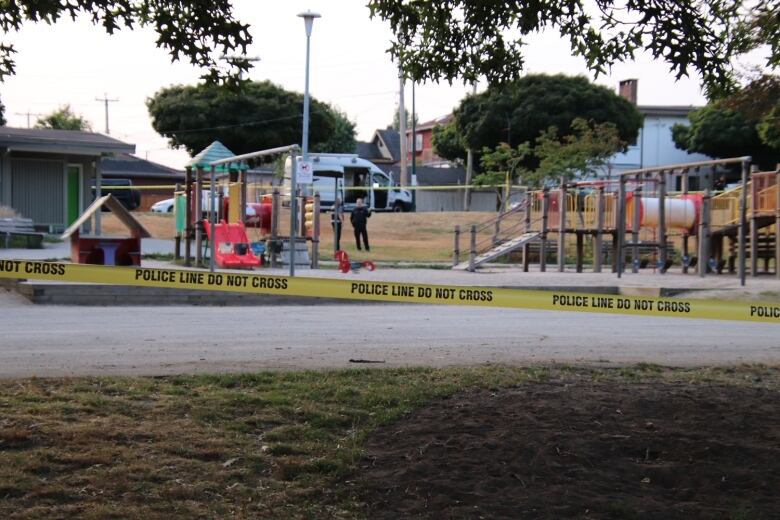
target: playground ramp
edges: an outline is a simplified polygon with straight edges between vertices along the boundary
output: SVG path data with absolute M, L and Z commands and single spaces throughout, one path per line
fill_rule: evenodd
M 483 253 L 476 256 L 473 263 L 473 267 L 476 267 L 487 262 L 516 250 L 524 246 L 541 238 L 541 232 L 528 232 L 521 235 L 503 242 Z M 469 259 L 453 266 L 452 270 L 468 270 L 471 264 Z

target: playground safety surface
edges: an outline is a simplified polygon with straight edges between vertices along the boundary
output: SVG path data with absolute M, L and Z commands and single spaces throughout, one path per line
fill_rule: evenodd
M 365 492 L 361 498 L 369 505 L 368 518 L 529 518 L 699 519 L 729 518 L 771 519 L 780 511 L 780 410 L 777 406 L 780 393 L 775 389 L 655 382 L 627 383 L 579 381 L 559 381 L 524 385 L 516 388 L 464 393 L 438 401 L 370 435 L 359 471 L 348 479 Z

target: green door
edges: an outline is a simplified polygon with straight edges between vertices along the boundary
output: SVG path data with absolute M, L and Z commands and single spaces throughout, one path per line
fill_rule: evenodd
M 80 182 L 81 172 L 79 166 L 67 166 L 67 225 L 71 224 L 80 216 Z

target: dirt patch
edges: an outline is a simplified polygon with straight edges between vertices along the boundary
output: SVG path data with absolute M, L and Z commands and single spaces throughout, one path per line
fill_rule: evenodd
M 672 383 L 603 384 L 580 381 L 531 384 L 513 389 L 465 393 L 439 401 L 371 434 L 366 447 L 367 454 L 357 474 L 349 478 L 367 505 L 369 518 L 497 518 L 732 519 L 775 519 L 780 509 L 780 392 L 773 389 Z

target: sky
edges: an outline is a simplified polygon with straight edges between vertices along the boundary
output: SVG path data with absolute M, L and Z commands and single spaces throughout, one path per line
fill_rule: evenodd
M 186 63 L 172 63 L 166 51 L 155 46 L 156 34 L 148 29 L 124 30 L 110 36 L 87 20 L 62 20 L 53 25 L 26 23 L 19 32 L 2 35 L 0 41 L 16 45 L 16 74 L 0 85 L 0 93 L 9 127 L 26 127 L 35 123 L 36 115 L 45 115 L 66 104 L 89 121 L 94 131 L 105 132 L 105 103 L 97 99 L 107 97 L 115 101 L 109 103 L 109 132 L 113 137 L 136 145 L 136 156 L 181 169 L 189 158 L 185 151 L 169 149 L 168 142 L 153 130 L 145 104 L 146 99 L 171 84 L 196 84 L 202 71 Z M 305 66 L 305 33 L 303 20 L 295 15 L 309 9 L 323 16 L 315 21 L 311 41 L 310 94 L 343 110 L 357 125 L 358 140 L 369 140 L 376 128 L 384 128 L 391 122 L 400 89 L 397 66 L 387 52 L 392 35 L 387 22 L 370 19 L 365 0 L 287 0 L 283 2 L 262 2 L 255 0 L 234 0 L 235 17 L 249 25 L 254 42 L 246 55 L 260 58 L 248 75 L 253 81 L 269 80 L 289 90 L 304 91 Z M 703 105 L 706 101 L 695 77 L 675 81 L 665 64 L 640 55 L 636 62 L 615 65 L 610 74 L 594 80 L 614 90 L 621 79 L 638 78 L 639 105 Z M 527 69 L 523 72 L 584 74 L 593 79 L 580 58 L 572 57 L 568 45 L 554 32 L 535 35 L 526 48 Z M 415 89 L 417 120 L 426 121 L 449 113 L 469 91 L 470 86 L 444 83 L 418 84 Z M 411 110 L 411 85 L 405 87 L 407 110 Z

